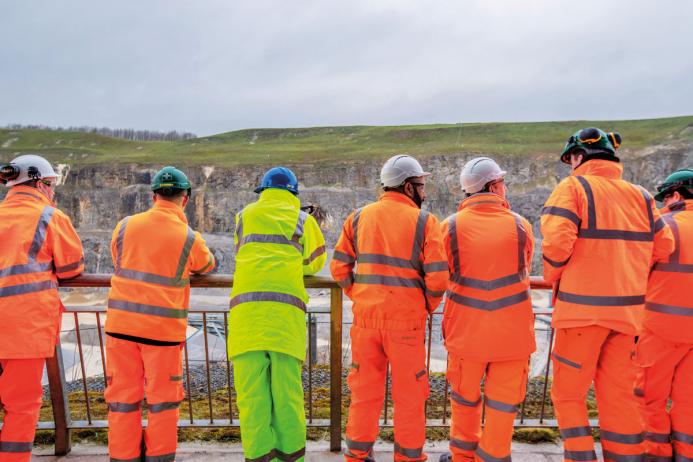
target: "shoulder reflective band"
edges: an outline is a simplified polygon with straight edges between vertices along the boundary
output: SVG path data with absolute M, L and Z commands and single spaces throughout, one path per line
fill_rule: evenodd
M 643 433 L 630 434 L 626 434 L 614 432 L 602 429 L 600 429 L 600 435 L 602 440 L 620 443 L 623 444 L 641 444 L 644 440 Z
M 299 239 L 303 236 L 304 230 L 305 222 L 307 218 L 307 213 L 301 210 L 300 210 L 298 215 L 297 222 L 294 232 L 292 236 L 291 240 L 299 244 Z
M 109 299 L 107 303 L 108 308 L 116 310 L 155 316 L 166 318 L 183 319 L 187 318 L 188 313 L 188 309 L 181 309 L 144 304 L 113 299 Z
M 39 253 L 45 241 L 47 230 L 49 224 L 55 211 L 54 207 L 45 206 L 40 215 L 34 233 L 28 254 L 28 263 L 16 265 L 0 269 L 0 277 L 4 277 L 25 274 L 31 274 L 51 271 L 53 267 L 53 261 L 40 263 L 36 261 Z M 26 286 L 26 284 L 18 286 L 12 286 L 15 287 Z
M 515 222 L 518 241 L 518 273 L 522 274 L 525 270 L 526 266 L 525 257 L 525 249 L 527 238 L 527 233 L 522 222 L 521 217 L 517 214 L 511 212 L 513 215 Z
M 460 274 L 461 270 L 460 268 L 458 236 L 457 237 L 456 224 L 459 214 L 455 214 L 450 217 L 448 224 L 449 230 L 449 241 L 450 249 L 452 254 L 453 262 L 454 273 Z
M 582 426 L 578 427 L 574 427 L 559 429 L 562 440 L 563 439 L 575 438 L 587 436 L 592 436 L 591 427 L 587 426 Z
M 645 301 L 645 295 L 623 296 L 603 296 L 583 295 L 575 294 L 559 291 L 556 297 L 561 301 L 578 304 L 592 306 L 621 306 L 642 305 Z
M 394 276 L 390 276 L 374 274 L 356 274 L 354 281 L 355 283 L 380 285 L 416 288 L 423 290 L 424 288 L 424 282 L 420 279 L 405 278 Z
M 124 218 L 121 222 L 120 228 L 116 240 L 116 248 L 117 252 L 116 261 L 116 271 L 121 268 L 122 257 L 123 251 L 123 244 L 126 227 L 128 221 L 130 217 L 129 216 Z
M 58 289 L 58 283 L 52 280 L 36 282 L 16 285 L 12 286 L 0 287 L 0 298 L 39 292 L 52 289 Z
M 527 290 L 523 290 L 523 291 L 513 295 L 494 300 L 488 301 L 460 295 L 450 290 L 448 290 L 446 294 L 447 298 L 456 303 L 468 307 L 488 311 L 493 311 L 515 305 L 524 301 L 529 300 L 529 295 Z
M 358 259 L 359 255 L 358 246 L 358 224 L 360 216 L 362 210 L 361 208 L 356 210 L 353 217 L 352 222 L 353 244 L 354 251 Z
M 325 246 L 323 245 L 314 250 L 310 256 L 306 259 L 303 260 L 303 266 L 311 264 L 315 259 L 316 259 L 322 255 L 325 254 L 326 250 Z
M 586 195 L 588 206 L 588 227 L 579 229 L 578 234 L 578 238 L 613 240 L 619 240 L 649 242 L 653 241 L 655 225 L 651 205 L 651 199 L 645 191 L 641 191 L 646 205 L 649 222 L 649 231 L 636 231 L 612 229 L 598 229 L 596 222 L 596 206 L 593 192 L 589 183 L 585 178 L 581 176 L 576 177 L 580 183 Z
M 645 310 L 656 312 L 674 315 L 687 316 L 693 316 L 693 307 L 686 307 L 654 303 L 649 301 L 645 303 Z
M 186 268 L 191 250 L 195 240 L 195 234 L 193 230 L 188 225 L 186 239 L 184 244 L 183 249 L 180 255 L 175 278 L 178 281 L 182 281 L 183 274 Z
M 242 213 L 238 213 L 238 220 L 235 231 L 236 241 L 236 245 L 235 250 L 237 254 L 241 245 L 241 239 L 243 236 L 243 230 Z
M 55 211 L 54 207 L 45 206 L 39 218 L 29 252 L 29 261 L 34 261 L 43 245 L 45 239 L 48 226 Z
M 421 256 L 423 248 L 425 233 L 425 229 L 428 218 L 428 212 L 421 210 L 419 213 L 416 225 L 413 243 L 413 246 L 410 259 L 414 268 L 423 274 L 423 267 L 421 261 Z
M 579 229 L 581 221 L 578 215 L 568 209 L 556 206 L 547 206 L 542 209 L 541 215 L 550 215 L 559 216 L 565 218 L 569 220 L 575 224 Z
M 669 258 L 669 262 L 674 263 L 679 263 L 680 255 L 680 231 L 677 223 L 673 215 L 674 214 L 667 214 L 662 217 L 666 222 L 669 226 L 671 230 L 674 237 L 675 243 L 675 247 L 672 253 Z
M 294 306 L 306 312 L 306 305 L 301 299 L 292 295 L 278 292 L 261 292 L 249 292 L 237 295 L 232 298 L 230 302 L 230 309 L 243 303 L 256 302 L 274 302 L 286 304 Z

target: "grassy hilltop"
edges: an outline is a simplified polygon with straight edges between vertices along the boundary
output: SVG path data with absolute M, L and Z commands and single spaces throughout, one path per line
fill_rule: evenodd
M 621 121 L 589 121 L 514 123 L 485 123 L 391 126 L 355 126 L 277 129 L 248 129 L 188 140 L 172 142 L 137 142 L 80 132 L 0 129 L 0 158 L 7 160 L 19 152 L 40 153 L 55 162 L 86 164 L 171 162 L 178 165 L 205 164 L 228 166 L 247 164 L 272 164 L 319 163 L 327 161 L 355 161 L 376 158 L 385 158 L 399 151 L 419 156 L 436 154 L 473 153 L 522 155 L 558 152 L 570 134 L 580 128 L 594 125 L 606 130 L 618 130 L 624 137 L 623 149 L 637 151 L 652 145 L 675 141 L 693 142 L 693 116 L 669 118 Z

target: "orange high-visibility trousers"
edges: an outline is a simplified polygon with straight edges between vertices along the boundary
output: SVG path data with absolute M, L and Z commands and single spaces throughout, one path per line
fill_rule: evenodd
M 425 439 L 425 417 L 424 406 L 429 393 L 429 384 L 425 361 L 425 333 L 424 329 L 407 331 L 401 330 L 388 330 L 355 326 L 351 327 L 352 355 L 352 364 L 348 379 L 351 397 L 346 433 L 346 441 L 345 460 L 350 461 L 372 461 L 372 448 L 379 432 L 379 423 L 385 392 L 386 374 L 388 361 L 391 367 L 392 396 L 394 408 L 395 461 L 425 461 L 427 457 L 423 450 Z
M 693 461 L 693 343 L 673 343 L 647 330 L 640 336 L 636 349 L 636 363 L 639 367 L 635 387 L 635 395 L 639 397 L 640 407 L 645 423 L 645 442 L 647 455 L 654 460 L 671 460 L 673 453 L 683 461 Z M 670 411 L 666 409 L 669 398 L 673 401 Z
M 470 361 L 450 353 L 448 360 L 447 376 L 451 389 L 451 408 L 452 414 L 450 444 L 453 462 L 499 460 L 509 460 L 510 456 L 515 415 L 525 396 L 529 359 L 491 362 Z M 486 408 L 485 429 L 481 430 L 482 405 L 480 384 L 485 375 L 484 391 Z
M 168 346 L 154 346 L 123 340 L 107 336 L 107 377 L 108 385 L 104 395 L 109 408 L 109 452 L 111 459 L 131 460 L 143 456 L 152 457 L 157 456 L 164 460 L 173 460 L 177 446 L 177 429 L 179 414 L 179 405 L 185 396 L 182 384 L 182 345 Z M 142 424 L 142 402 L 146 391 L 148 414 L 148 424 L 143 437 Z M 171 457 L 165 459 L 161 456 Z
M 637 456 L 644 454 L 643 425 L 633 390 L 637 370 L 632 358 L 635 344 L 634 336 L 621 333 L 601 326 L 592 326 L 556 329 L 556 340 L 553 352 L 554 377 L 551 395 L 564 445 L 564 457 L 566 461 L 597 461 L 586 405 L 586 398 L 590 385 L 594 382 L 599 418 L 601 441 L 605 461 L 638 460 Z
M 43 391 L 41 382 L 45 361 L 44 357 L 35 359 L 0 359 L 0 409 L 5 408 L 4 426 L 0 432 L 0 462 L 30 462 L 36 427 L 39 417 Z

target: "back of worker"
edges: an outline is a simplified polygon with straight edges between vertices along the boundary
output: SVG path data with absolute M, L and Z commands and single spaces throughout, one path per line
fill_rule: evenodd
M 662 201 L 667 205 L 661 210 L 662 217 L 673 232 L 676 244 L 674 252 L 667 258 L 656 263 L 652 269 L 646 297 L 644 327 L 636 347 L 636 363 L 639 367 L 635 389 L 645 421 L 645 432 L 647 455 L 658 460 L 669 460 L 674 454 L 682 460 L 693 460 L 693 169 L 682 169 L 671 174 L 658 188 L 657 200 Z M 672 403 L 669 412 L 667 410 L 669 399 Z
M 429 392 L 428 376 L 425 363 L 425 325 L 427 316 L 437 308 L 447 283 L 447 267 L 439 222 L 433 215 L 420 209 L 425 196 L 424 187 L 427 174 L 411 156 L 397 155 L 388 160 L 381 173 L 381 183 L 386 190 L 378 201 L 352 213 L 347 219 L 336 247 L 331 267 L 332 274 L 353 301 L 353 322 L 351 330 L 352 364 L 348 379 L 351 397 L 346 433 L 346 461 L 372 460 L 372 448 L 379 430 L 379 418 L 384 398 L 387 364 L 391 366 L 394 409 L 395 461 L 423 461 L 427 457 L 423 450 L 425 435 L 424 404 Z
M 62 306 L 58 292 L 58 279 L 68 279 L 79 275 L 84 269 L 82 244 L 69 218 L 54 206 L 53 198 L 58 176 L 48 162 L 40 156 L 23 155 L 0 167 L 0 181 L 11 188 L 0 206 L 0 404 L 6 411 L 0 439 L 0 462 L 29 462 L 42 399 L 41 381 L 46 357 L 53 357 L 60 329 Z
M 653 262 L 671 253 L 674 244 L 671 232 L 660 217 L 651 197 L 645 190 L 621 179 L 623 169 L 614 153 L 620 142 L 620 135 L 589 127 L 572 135 L 561 156 L 562 161 L 571 164 L 574 174 L 560 183 L 546 202 L 541 218 L 545 279 L 555 285 L 556 300 L 553 326 L 556 330 L 556 340 L 553 354 L 554 380 L 551 394 L 564 443 L 566 460 L 596 460 L 585 404 L 586 394 L 593 380 L 599 408 L 601 440 L 605 458 L 614 459 L 643 455 L 642 423 L 632 391 L 636 370 L 631 359 L 636 337 L 641 327 L 649 267 Z
M 260 194 L 259 200 L 246 206 L 236 217 L 236 258 L 234 280 L 230 303 L 228 352 L 234 366 L 234 380 L 240 417 L 241 435 L 246 460 L 279 460 L 302 461 L 304 457 L 306 430 L 303 391 L 301 375 L 306 349 L 306 312 L 308 297 L 303 280 L 304 275 L 316 274 L 324 265 L 326 258 L 324 237 L 315 218 L 300 209 L 298 181 L 294 173 L 286 167 L 274 167 L 265 174 L 256 192 Z
M 461 203 L 457 212 L 442 223 L 450 275 L 450 281 L 445 303 L 443 333 L 449 354 L 447 375 L 451 388 L 452 422 L 450 440 L 451 455 L 443 457 L 442 461 L 474 461 L 476 456 L 482 460 L 503 460 L 510 455 L 514 416 L 524 398 L 530 354 L 535 350 L 534 320 L 529 292 L 529 275 L 534 243 L 532 228 L 527 220 L 511 211 L 505 198 L 504 171 L 489 157 L 471 159 L 461 171 L 461 184 L 466 197 Z M 483 435 L 481 429 L 481 381 L 485 378 L 486 417 Z
M 182 381 L 182 348 L 186 338 L 190 274 L 208 272 L 214 268 L 214 259 L 200 234 L 190 229 L 183 211 L 190 195 L 191 186 L 184 173 L 172 167 L 166 167 L 156 174 L 152 182 L 154 205 L 149 211 L 124 218 L 114 230 L 111 247 L 114 269 L 109 295 L 105 331 L 107 335 L 107 387 L 105 396 L 109 409 L 109 452 L 112 460 L 137 460 L 141 457 L 154 460 L 174 460 L 177 442 L 178 407 L 184 396 Z M 149 424 L 143 435 L 141 404 L 146 392 Z

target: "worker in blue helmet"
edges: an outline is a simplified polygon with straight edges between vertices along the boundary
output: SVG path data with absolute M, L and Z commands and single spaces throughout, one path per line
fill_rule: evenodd
M 240 417 L 241 437 L 246 460 L 269 461 L 279 460 L 300 462 L 304 461 L 306 428 L 301 371 L 306 352 L 306 305 L 309 298 L 304 286 L 303 276 L 317 273 L 324 266 L 326 258 L 324 237 L 315 218 L 301 209 L 298 197 L 298 182 L 295 174 L 286 167 L 274 167 L 265 174 L 255 192 L 260 194 L 259 199 L 245 207 L 236 217 L 236 259 L 234 281 L 230 299 L 228 354 L 234 365 L 234 380 Z

